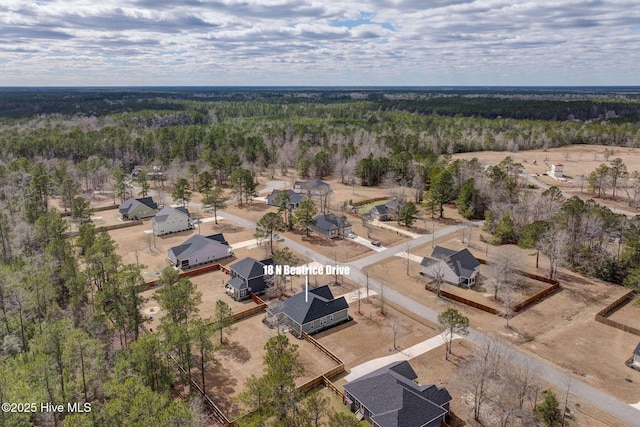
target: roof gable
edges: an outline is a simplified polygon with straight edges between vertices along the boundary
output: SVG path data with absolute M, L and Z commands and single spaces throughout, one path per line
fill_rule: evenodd
M 290 202 L 292 204 L 299 204 L 303 199 L 304 201 L 304 196 L 289 189 L 287 190 L 280 190 L 274 189 L 271 194 L 266 197 L 268 204 L 274 206 L 279 206 L 275 202 L 278 194 L 282 191 L 284 191 L 289 194 Z
M 348 304 L 344 297 L 334 298 L 327 284 L 318 288 L 310 289 L 307 295 L 305 291 L 299 293 L 286 300 L 283 305 L 283 312 L 295 322 L 302 325 L 348 308 Z
M 190 218 L 190 215 L 187 209 L 183 207 L 179 207 L 175 208 L 170 206 L 164 206 L 154 217 L 155 222 L 164 222 L 173 215 L 184 215 Z
M 179 255 L 182 259 L 187 258 L 206 247 L 214 245 L 217 246 L 223 246 L 227 247 L 228 245 L 225 240 L 224 243 L 214 239 L 210 239 L 211 236 L 207 237 L 199 235 L 194 235 L 188 239 L 182 244 L 169 249 L 169 252 L 173 254 L 177 259 Z
M 415 372 L 407 361 L 393 363 L 345 385 L 343 388 L 372 412 L 372 420 L 382 427 L 420 427 L 444 415 L 448 412 L 442 406 L 452 400 L 445 388 L 438 388 L 434 385 L 420 386 L 415 383 Z M 438 401 L 430 399 L 435 397 Z
M 464 249 L 457 252 L 447 248 L 436 246 L 433 251 L 431 257 L 433 259 L 441 259 L 445 261 L 459 277 L 471 277 L 474 271 L 480 266 L 480 262 L 474 257 L 468 249 Z M 432 262 L 427 260 L 430 258 L 424 258 L 421 265 L 426 266 L 430 265 Z
M 256 277 L 260 277 L 264 276 L 264 270 L 263 268 L 265 264 L 250 257 L 244 258 L 246 259 L 241 260 L 230 266 L 230 269 L 240 276 L 248 280 Z
M 384 215 L 388 213 L 385 204 L 379 204 L 381 205 L 376 205 L 371 208 L 370 211 L 371 213 L 380 215 Z
M 636 355 L 640 356 L 640 344 L 639 342 L 635 349 L 633 353 L 635 355 Z

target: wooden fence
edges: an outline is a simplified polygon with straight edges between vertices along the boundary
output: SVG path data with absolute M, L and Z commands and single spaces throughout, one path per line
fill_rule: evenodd
M 389 197 L 375 197 L 377 198 L 367 199 L 362 201 L 356 202 L 352 204 L 353 207 L 357 207 L 361 206 L 378 201 L 388 200 L 391 198 Z
M 326 375 L 323 375 L 322 378 L 324 384 L 328 389 L 332 391 L 337 395 L 344 401 L 345 397 L 343 392 L 334 385 Z
M 338 365 L 343 364 L 342 360 L 340 359 L 316 340 L 303 331 L 302 334 L 302 338 L 309 342 L 326 355 L 333 361 Z
M 187 277 L 191 277 L 207 273 L 209 272 L 221 270 L 226 274 L 229 274 L 229 269 L 219 264 L 211 264 L 203 267 L 197 268 L 179 273 L 179 278 Z M 154 280 L 145 283 L 147 289 L 148 289 L 158 284 L 158 280 Z
M 441 289 L 439 294 L 444 297 L 478 309 L 491 314 L 498 315 L 503 315 L 502 311 L 494 308 L 446 291 Z M 516 313 L 521 311 L 533 304 L 553 293 L 561 287 L 557 281 L 555 284 L 537 293 L 531 297 L 513 306 L 512 309 Z M 437 290 L 428 285 L 425 285 L 425 289 L 435 293 Z
M 550 295 L 559 289 L 560 287 L 559 283 L 556 283 L 540 292 L 525 300 L 513 306 L 512 310 L 517 313 L 523 310 L 529 306 Z
M 255 306 L 247 310 L 237 313 L 232 314 L 232 317 L 234 321 L 235 322 L 245 318 L 249 317 L 266 310 L 267 306 L 266 304 L 262 304 L 262 305 Z
M 631 290 L 598 312 L 595 317 L 596 321 L 634 335 L 640 336 L 640 329 L 632 327 L 608 318 L 606 317 L 621 306 L 627 303 L 637 295 L 636 291 Z
M 222 411 L 205 392 L 201 387 L 188 373 L 178 362 L 170 353 L 169 357 L 183 374 L 189 377 L 189 381 L 191 386 L 197 390 L 199 394 L 203 396 L 206 406 L 210 409 L 212 414 L 216 420 L 220 422 L 223 426 L 227 426 L 231 425 L 231 422 Z

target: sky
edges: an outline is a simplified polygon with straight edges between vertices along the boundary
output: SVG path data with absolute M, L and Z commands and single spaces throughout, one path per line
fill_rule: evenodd
M 640 1 L 636 0 L 510 0 L 81 0 L 0 0 L 0 86 L 479 86 L 640 86 Z

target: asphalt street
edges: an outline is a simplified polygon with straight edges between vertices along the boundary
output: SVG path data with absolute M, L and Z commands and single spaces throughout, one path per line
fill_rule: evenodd
M 561 390 L 565 390 L 570 381 L 570 393 L 577 397 L 631 425 L 640 427 L 640 411 L 628 404 L 581 381 L 577 378 L 552 366 L 550 362 L 523 352 L 513 347 L 500 344 L 504 350 L 518 356 L 513 358 L 516 363 L 532 367 L 540 378 L 556 386 Z M 405 250 L 408 242 L 409 247 L 413 248 L 432 241 L 432 236 L 429 234 L 389 248 L 348 264 L 351 268 L 349 278 L 354 282 L 364 284 L 367 279 L 361 269 L 368 265 L 376 263 Z M 438 312 L 404 295 L 397 291 L 369 278 L 369 288 L 379 294 L 383 294 L 385 298 L 426 319 L 433 323 L 438 323 Z M 324 264 L 334 264 L 333 260 L 297 242 L 285 237 L 283 244 L 311 260 Z M 224 217 L 248 229 L 255 229 L 255 223 L 224 211 Z M 489 336 L 475 329 L 469 328 L 469 334 L 466 338 L 477 345 L 481 345 Z M 436 238 L 458 231 L 463 225 L 456 225 L 435 232 Z

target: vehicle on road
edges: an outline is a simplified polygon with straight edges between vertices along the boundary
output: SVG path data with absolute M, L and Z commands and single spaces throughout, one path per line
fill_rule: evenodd
M 371 240 L 371 244 L 377 247 L 380 247 L 381 246 L 381 242 L 377 240 L 373 240 L 372 242 Z

